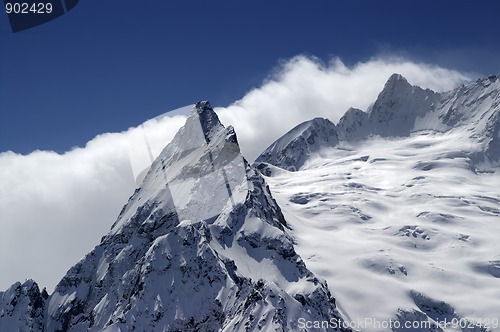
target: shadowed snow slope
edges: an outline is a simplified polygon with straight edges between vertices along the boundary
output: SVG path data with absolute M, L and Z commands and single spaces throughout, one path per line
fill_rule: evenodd
M 95 249 L 69 270 L 48 299 L 43 298 L 37 288 L 33 297 L 26 284 L 17 284 L 1 295 L 0 331 L 16 330 L 18 319 L 25 326 L 35 325 L 48 331 L 249 331 L 279 331 L 298 330 L 299 319 L 328 321 L 340 318 L 326 283 L 313 275 L 295 252 L 287 224 L 260 173 L 254 171 L 242 157 L 233 128 L 223 128 L 208 102 L 199 102 L 186 123 L 152 165 L 141 186 L 129 200 L 109 232 Z M 31 314 L 30 308 L 41 308 L 42 314 Z

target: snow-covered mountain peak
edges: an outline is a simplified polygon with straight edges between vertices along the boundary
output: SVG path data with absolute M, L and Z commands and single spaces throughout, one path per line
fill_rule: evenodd
M 270 164 L 291 171 L 297 170 L 302 167 L 308 156 L 314 152 L 319 152 L 322 147 L 327 146 L 334 147 L 338 142 L 336 126 L 328 119 L 318 117 L 300 124 L 296 126 L 266 149 L 256 160 L 254 164 L 260 169 L 267 168 L 266 164 Z
M 232 127 L 225 128 L 221 123 L 208 102 L 200 102 L 195 105 L 185 124 L 178 132 L 153 163 L 141 186 L 130 199 L 112 228 L 111 234 L 117 234 L 125 227 L 137 228 L 137 223 L 146 223 L 157 214 L 162 214 L 168 211 L 177 216 L 178 220 L 205 220 L 216 216 L 228 202 L 232 204 L 244 200 L 248 189 L 246 179 L 246 162 L 241 155 L 236 136 Z M 139 212 L 143 217 L 137 218 Z
M 335 127 L 332 123 L 322 128 L 332 128 L 331 131 L 321 129 L 316 119 L 299 124 L 268 147 L 256 160 L 254 165 L 266 175 L 271 175 L 277 171 L 271 164 L 282 169 L 300 169 L 309 157 L 319 150 L 318 146 L 333 146 L 339 141 L 354 142 L 374 136 L 389 137 L 407 137 L 423 131 L 434 131 L 439 132 L 458 131 L 462 141 L 460 153 L 467 155 L 472 166 L 483 170 L 500 164 L 500 78 L 494 74 L 468 85 L 463 85 L 449 92 L 439 93 L 411 85 L 401 74 L 392 74 L 372 106 L 366 112 L 350 107 Z M 325 137 L 316 141 L 319 145 L 311 145 L 305 138 L 305 133 L 317 131 L 329 135 L 329 139 Z
M 184 126 L 177 132 L 172 141 L 159 156 L 164 155 L 163 158 L 167 157 L 180 151 L 189 151 L 208 144 L 217 133 L 224 129 L 217 115 L 213 110 L 208 101 L 201 101 L 196 104 L 188 117 Z
M 339 139 L 349 141 L 364 139 L 374 135 L 386 137 L 407 137 L 414 133 L 429 130 L 439 132 L 457 131 L 461 132 L 462 146 L 470 156 L 473 163 L 480 168 L 500 165 L 500 139 L 499 135 L 500 103 L 500 78 L 494 74 L 473 83 L 461 86 L 448 92 L 440 93 L 410 85 L 401 75 L 394 74 L 389 80 L 373 105 L 367 112 L 353 109 L 348 110 L 337 124 Z
M 383 136 L 408 136 L 414 126 L 415 119 L 432 110 L 438 100 L 438 94 L 428 89 L 424 90 L 417 86 L 412 86 L 405 78 L 398 74 L 393 74 L 389 79 L 373 105 L 369 111 L 369 125 L 372 130 L 372 134 L 377 134 Z
M 368 113 L 356 108 L 350 107 L 346 112 L 339 121 L 338 125 L 337 125 L 339 140 L 356 140 L 369 136 L 369 131 L 366 125 L 369 117 Z
M 224 128 L 208 102 L 199 102 L 184 125 L 153 163 L 142 183 L 126 204 L 110 231 L 94 249 L 68 271 L 49 298 L 31 284 L 16 284 L 0 296 L 0 330 L 13 330 L 19 322 L 30 331 L 35 322 L 41 331 L 120 331 L 127 330 L 150 331 L 282 331 L 301 330 L 300 321 L 329 321 L 322 331 L 344 330 L 333 325 L 341 318 L 326 283 L 310 272 L 295 251 L 290 230 L 262 175 L 251 167 L 241 155 L 233 127 Z M 31 310 L 33 301 L 39 304 L 36 310 Z
M 193 112 L 190 118 L 191 121 L 197 121 L 202 128 L 204 134 L 207 141 L 209 141 L 213 133 L 223 128 L 222 124 L 221 124 L 217 115 L 214 111 L 209 102 L 210 101 L 201 101 L 196 104 L 194 108 L 196 112 Z
M 404 88 L 411 88 L 412 86 L 402 75 L 397 73 L 393 73 L 389 78 L 385 85 L 383 90 L 387 91 Z

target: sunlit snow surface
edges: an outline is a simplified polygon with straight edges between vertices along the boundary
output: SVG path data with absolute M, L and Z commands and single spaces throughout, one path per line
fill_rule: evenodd
M 418 298 L 422 295 L 438 302 L 443 301 L 456 310 L 447 318 L 458 317 L 485 324 L 500 317 L 500 171 L 476 173 L 470 165 L 470 161 L 462 150 L 471 150 L 469 145 L 464 147 L 463 132 L 451 131 L 443 134 L 430 131 L 418 133 L 406 138 L 374 138 L 354 144 L 347 144 L 321 151 L 321 156 L 311 157 L 302 170 L 296 172 L 278 171 L 266 180 L 292 229 L 297 242 L 296 250 L 313 272 L 325 279 L 344 314 L 353 321 L 364 321 L 368 318 L 381 321 L 395 319 L 399 309 L 409 312 L 416 310 L 426 313 L 427 307 Z M 376 326 L 365 326 L 366 330 L 377 330 Z M 446 312 L 435 320 L 446 319 Z

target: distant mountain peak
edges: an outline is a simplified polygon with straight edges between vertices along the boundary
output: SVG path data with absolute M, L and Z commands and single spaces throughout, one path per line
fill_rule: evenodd
M 203 100 L 205 101 L 200 101 L 195 104 L 195 108 L 198 112 L 209 111 L 213 111 L 213 107 L 212 109 L 210 102 L 207 100 Z
M 359 109 L 350 107 L 346 112 L 341 118 L 337 126 L 338 132 L 339 140 L 344 140 L 348 141 L 360 139 L 368 136 L 368 129 L 366 125 L 369 117 L 368 113 L 365 112 Z
M 299 124 L 269 146 L 256 160 L 254 164 L 259 170 L 263 171 L 267 164 L 273 165 L 290 171 L 294 171 L 300 169 L 311 154 L 319 151 L 326 146 L 334 147 L 338 142 L 336 126 L 328 119 L 318 117 L 311 120 Z
M 171 331 L 278 331 L 299 330 L 299 320 L 311 321 L 342 320 L 327 285 L 310 271 L 295 251 L 286 220 L 261 174 L 252 168 L 241 155 L 233 128 L 223 126 L 208 102 L 198 102 L 182 127 L 153 163 L 140 188 L 132 195 L 109 232 L 95 248 L 68 271 L 48 299 L 33 282 L 15 284 L 5 293 L 0 292 L 0 313 L 20 303 L 10 316 L 0 316 L 0 331 L 16 330 L 16 323 L 35 331 L 33 324 L 41 331 L 101 331 L 106 330 Z M 340 330 L 330 325 L 326 331 Z M 38 310 L 31 310 L 33 301 Z M 328 120 L 313 120 L 319 123 Z
M 436 93 L 430 90 L 424 90 L 417 86 L 413 86 L 402 76 L 398 74 L 393 74 L 389 79 L 370 111 L 370 121 L 375 133 L 384 136 L 405 136 L 409 134 L 414 125 L 416 117 L 421 116 L 433 109 L 432 106 L 438 99 Z
M 395 86 L 403 86 L 410 87 L 412 86 L 403 75 L 396 73 L 395 73 L 390 76 L 385 85 L 384 90 Z
M 402 81 L 407 82 L 406 78 L 402 77 L 404 76 L 398 73 L 394 73 L 389 77 L 388 82 L 395 81 Z
M 384 86 L 377 99 L 378 100 L 385 98 L 391 99 L 400 97 L 402 95 L 412 94 L 414 89 L 421 89 L 420 87 L 414 86 L 408 82 L 408 80 L 400 74 L 394 73 L 389 78 L 386 82 Z

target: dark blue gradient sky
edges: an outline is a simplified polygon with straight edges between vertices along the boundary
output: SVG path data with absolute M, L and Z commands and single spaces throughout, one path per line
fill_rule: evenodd
M 380 55 L 397 55 L 454 69 L 484 75 L 500 73 L 500 30 L 498 22 L 500 2 L 496 0 L 399 1 L 297 1 L 293 0 L 249 1 L 82 0 L 73 10 L 58 19 L 26 31 L 12 33 L 5 13 L 0 16 L 0 152 L 10 150 L 25 154 L 37 149 L 55 150 L 62 153 L 74 146 L 81 146 L 99 133 L 124 130 L 172 109 L 207 98 L 215 105 L 226 106 L 260 84 L 281 61 L 300 54 L 315 56 L 326 62 L 338 55 L 348 66 Z

